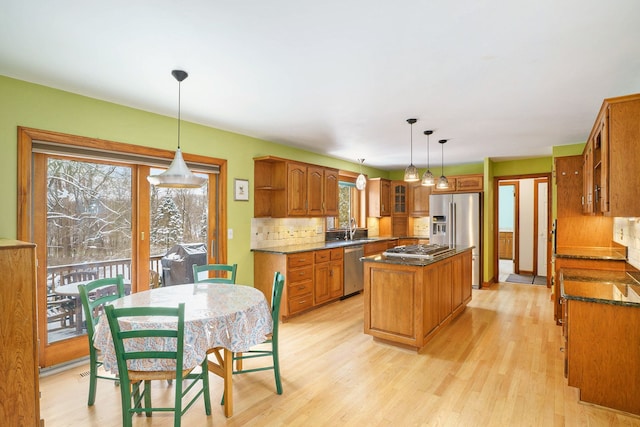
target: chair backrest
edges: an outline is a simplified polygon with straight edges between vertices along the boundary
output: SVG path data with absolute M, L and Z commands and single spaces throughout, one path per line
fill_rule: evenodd
M 107 278 L 95 280 L 84 285 L 78 285 L 79 292 L 85 316 L 87 333 L 91 346 L 92 346 L 95 327 L 103 311 L 104 305 L 112 301 L 125 295 L 124 283 L 122 274 L 112 278 Z
M 111 305 L 104 306 L 112 336 L 120 378 L 125 380 L 125 384 L 129 384 L 129 375 L 127 365 L 129 360 L 152 359 L 175 359 L 176 372 L 182 373 L 183 369 L 184 343 L 184 322 L 185 304 L 181 303 L 176 307 L 142 307 L 116 308 Z M 176 344 L 173 350 L 168 347 L 163 350 L 148 350 L 142 345 L 124 345 L 127 340 L 143 341 L 147 338 L 156 339 L 175 339 Z M 123 317 L 131 318 L 140 317 L 146 317 L 145 322 L 154 323 L 154 329 L 143 329 L 121 330 L 118 319 Z M 164 317 L 163 322 L 154 322 L 148 317 Z M 167 322 L 165 317 L 175 317 L 177 322 Z M 160 324 L 167 325 L 167 328 L 158 328 Z M 177 327 L 169 327 L 169 326 L 177 323 Z
M 281 302 L 284 286 L 284 282 L 285 280 L 284 275 L 276 271 L 274 275 L 274 279 L 272 289 L 271 303 L 271 307 L 273 326 L 273 335 L 277 336 L 279 321 L 279 317 Z
M 98 275 L 96 271 L 86 270 L 80 271 L 74 271 L 63 275 L 63 284 L 67 284 L 81 282 L 98 279 Z
M 152 289 L 159 288 L 161 284 L 160 281 L 160 275 L 157 271 L 153 270 L 149 270 L 149 283 L 150 281 L 149 288 Z
M 195 283 L 222 283 L 235 284 L 237 268 L 237 264 L 217 264 L 197 265 L 193 264 L 193 275 Z M 209 272 L 214 271 L 216 274 L 224 272 L 227 274 L 227 277 L 209 277 Z

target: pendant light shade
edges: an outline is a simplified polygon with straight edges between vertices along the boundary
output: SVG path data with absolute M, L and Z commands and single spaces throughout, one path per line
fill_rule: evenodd
M 434 186 L 435 184 L 434 176 L 430 170 L 429 144 L 429 135 L 433 134 L 433 130 L 425 130 L 424 133 L 427 137 L 427 169 L 422 176 L 422 180 L 421 185 L 424 186 Z
M 356 188 L 361 191 L 365 189 L 366 187 L 367 182 L 366 178 L 362 172 L 362 165 L 365 159 L 357 159 L 360 164 L 360 173 L 357 178 L 356 181 Z
M 449 188 L 449 184 L 448 180 L 444 175 L 443 171 L 444 157 L 443 153 L 444 148 L 444 144 L 448 141 L 445 139 L 439 140 L 439 142 L 441 144 L 442 150 L 442 158 L 441 175 L 436 186 L 437 189 L 447 189 Z
M 420 176 L 417 168 L 413 165 L 412 158 L 412 127 L 415 122 L 417 122 L 417 119 L 416 118 L 407 119 L 407 121 L 411 126 L 411 159 L 410 164 L 405 170 L 404 181 L 409 182 L 415 182 L 420 180 Z
M 171 164 L 167 170 L 161 174 L 148 176 L 147 178 L 148 182 L 157 187 L 174 188 L 197 188 L 202 186 L 207 180 L 205 177 L 197 176 L 190 171 L 183 158 L 180 147 L 180 94 L 181 82 L 188 77 L 187 72 L 180 70 L 173 70 L 172 74 L 179 84 L 178 105 L 178 143 L 174 158 Z

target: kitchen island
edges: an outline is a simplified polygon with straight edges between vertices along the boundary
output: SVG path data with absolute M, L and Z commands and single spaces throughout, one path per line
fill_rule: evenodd
M 432 256 L 426 255 L 422 257 L 411 254 L 404 256 L 389 253 L 370 256 L 362 258 L 364 270 L 364 332 L 375 338 L 419 351 L 444 327 L 464 310 L 472 297 L 472 247 L 460 248 L 456 247 L 443 251 Z

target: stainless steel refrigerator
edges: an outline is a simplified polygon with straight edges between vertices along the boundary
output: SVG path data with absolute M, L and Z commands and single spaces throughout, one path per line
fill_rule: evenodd
M 454 194 L 430 195 L 429 213 L 431 217 L 430 238 L 430 244 L 466 247 L 474 246 L 472 258 L 472 284 L 474 288 L 480 288 L 481 236 L 481 199 L 479 193 L 460 193 Z

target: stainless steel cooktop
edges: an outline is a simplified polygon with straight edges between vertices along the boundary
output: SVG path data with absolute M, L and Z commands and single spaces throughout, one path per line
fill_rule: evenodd
M 448 246 L 432 244 L 427 245 L 425 244 L 420 244 L 416 245 L 409 245 L 399 246 L 389 249 L 382 254 L 389 257 L 413 258 L 426 259 L 431 259 L 437 256 L 447 254 L 451 252 L 455 252 L 455 249 Z

